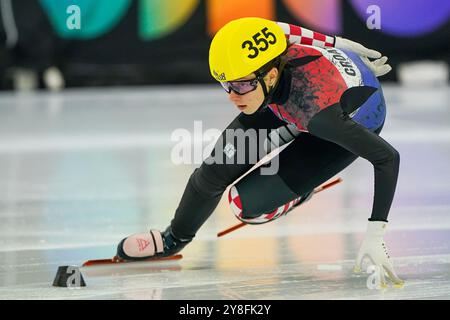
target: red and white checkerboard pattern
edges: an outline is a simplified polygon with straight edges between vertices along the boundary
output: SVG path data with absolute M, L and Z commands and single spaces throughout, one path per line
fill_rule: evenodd
M 242 203 L 238 192 L 235 186 L 232 186 L 229 191 L 228 198 L 231 208 L 236 217 L 241 221 L 250 224 L 260 224 L 268 222 L 276 219 L 286 214 L 300 201 L 301 197 L 296 198 L 293 200 L 277 208 L 271 212 L 265 214 L 261 214 L 259 217 L 249 219 L 243 218 L 243 214 Z
M 328 47 L 334 47 L 334 43 L 335 41 L 334 37 L 325 35 L 321 33 L 317 32 L 298 26 L 286 23 L 280 22 L 276 22 L 283 30 L 287 38 L 291 44 L 298 44 L 309 45 L 323 48 Z

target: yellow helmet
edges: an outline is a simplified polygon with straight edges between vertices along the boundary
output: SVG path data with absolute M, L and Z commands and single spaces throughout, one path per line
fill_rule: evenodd
M 213 77 L 219 82 L 232 81 L 246 76 L 254 72 L 279 55 L 286 49 L 287 43 L 283 29 L 273 21 L 265 19 L 253 17 L 249 17 L 231 21 L 221 28 L 214 37 L 211 43 L 209 53 L 209 59 L 210 71 Z

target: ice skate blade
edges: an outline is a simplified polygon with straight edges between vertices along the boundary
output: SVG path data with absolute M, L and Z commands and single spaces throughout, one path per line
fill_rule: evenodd
M 172 256 L 157 258 L 151 258 L 142 260 L 132 261 L 123 260 L 119 258 L 116 256 L 111 259 L 103 259 L 91 260 L 85 261 L 82 265 L 82 267 L 86 267 L 102 265 L 112 265 L 116 264 L 133 263 L 151 262 L 168 261 L 173 261 L 182 259 L 183 256 L 180 254 Z

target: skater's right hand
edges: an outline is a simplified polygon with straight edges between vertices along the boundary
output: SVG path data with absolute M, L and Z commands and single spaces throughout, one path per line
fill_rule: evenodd
M 379 221 L 369 221 L 366 236 L 362 244 L 357 257 L 354 272 L 358 273 L 361 272 L 361 267 L 363 259 L 366 257 L 370 259 L 372 263 L 376 265 L 381 272 L 380 276 L 381 280 L 381 287 L 386 287 L 387 285 L 385 278 L 385 273 L 395 286 L 403 286 L 404 281 L 398 277 L 394 269 L 393 264 L 387 251 L 386 245 L 383 240 L 383 237 L 386 231 L 387 222 Z
M 361 44 L 351 40 L 344 38 L 336 36 L 335 39 L 335 48 L 340 49 L 348 50 L 354 52 L 360 56 L 374 59 L 378 59 L 382 57 L 381 53 L 375 50 L 369 49 L 364 46 Z
M 371 71 L 378 77 L 382 76 L 386 74 L 392 70 L 392 67 L 386 63 L 388 59 L 379 52 L 375 50 L 369 49 L 361 44 L 351 40 L 339 37 L 335 37 L 335 47 L 339 49 L 349 50 L 354 52 L 359 55 L 362 60 Z M 376 59 L 372 61 L 368 59 Z

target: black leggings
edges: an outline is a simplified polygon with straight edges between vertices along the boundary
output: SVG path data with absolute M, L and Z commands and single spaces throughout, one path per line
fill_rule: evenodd
M 249 129 L 277 129 L 282 131 L 280 145 L 293 141 L 275 158 L 279 163 L 279 171 L 273 175 L 261 175 L 262 167 L 253 170 L 236 184 L 242 203 L 244 217 L 252 217 L 269 212 L 291 200 L 310 191 L 334 176 L 356 160 L 357 156 L 337 144 L 315 137 L 308 133 L 295 131 L 280 120 L 270 110 L 266 109 L 248 117 L 241 113 L 226 129 L 241 129 L 245 131 Z M 235 139 L 226 138 L 225 130 L 218 141 L 220 154 L 212 153 L 211 157 L 222 159 L 222 164 L 217 163 L 211 164 L 204 163 L 191 175 L 171 225 L 173 234 L 180 239 L 192 239 L 198 230 L 215 209 L 226 188 L 251 169 L 254 163 L 236 164 L 237 158 L 243 151 L 248 161 L 250 145 L 257 146 L 257 161 L 266 154 L 262 150 L 264 136 L 255 135 L 249 135 L 245 145 L 245 149 L 239 148 Z M 228 143 L 234 147 L 235 153 L 231 159 L 230 146 L 226 147 L 227 152 L 221 152 Z M 226 159 L 235 160 L 235 164 L 225 164 Z M 379 134 L 381 127 L 375 132 Z

